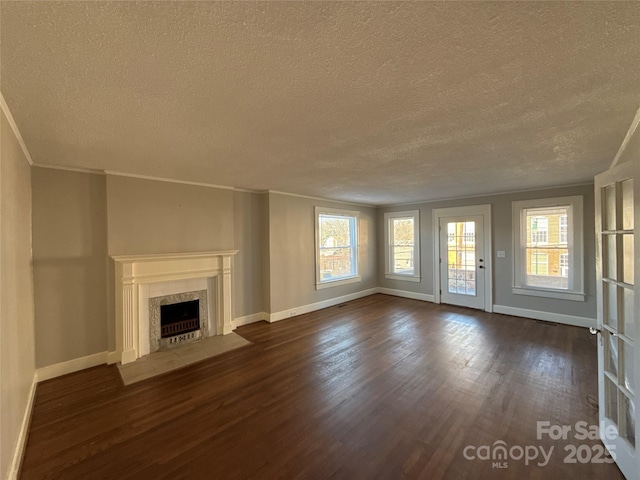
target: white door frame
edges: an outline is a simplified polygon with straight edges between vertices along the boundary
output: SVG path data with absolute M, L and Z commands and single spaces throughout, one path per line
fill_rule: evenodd
M 489 312 L 493 311 L 492 267 L 491 218 L 491 205 L 489 204 L 434 209 L 432 213 L 433 241 L 434 239 L 433 256 L 434 262 L 433 269 L 434 303 L 441 304 L 440 251 L 440 236 L 439 227 L 441 218 L 461 216 L 474 216 L 481 215 L 483 218 L 484 251 L 485 267 L 484 271 L 485 279 L 485 311 Z

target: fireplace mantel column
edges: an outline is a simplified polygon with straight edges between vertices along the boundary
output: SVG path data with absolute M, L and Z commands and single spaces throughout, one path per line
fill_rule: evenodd
M 121 307 L 116 310 L 116 339 L 120 344 L 117 349 L 121 354 L 121 363 L 124 364 L 135 361 L 138 357 L 139 331 L 139 327 L 137 319 L 138 307 L 139 289 L 138 285 L 133 278 L 133 265 L 116 263 L 116 278 L 121 279 L 121 288 L 116 290 L 116 305 Z
M 232 296 L 231 291 L 232 287 L 231 270 L 231 257 L 226 255 L 223 259 L 222 286 L 222 291 L 223 301 L 218 303 L 222 306 L 221 316 L 222 322 L 222 334 L 225 335 L 232 332 L 234 328 L 232 324 Z

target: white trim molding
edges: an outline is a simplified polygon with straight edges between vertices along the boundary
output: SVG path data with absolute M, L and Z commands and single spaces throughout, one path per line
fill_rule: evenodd
M 500 305 L 494 305 L 494 313 L 496 313 L 550 322 L 588 328 L 596 328 L 597 320 L 589 318 L 555 313 Z
M 421 282 L 420 239 L 420 219 L 419 210 L 388 212 L 384 213 L 385 251 L 385 278 L 395 280 L 414 282 Z M 412 259 L 413 268 L 411 273 L 407 274 L 394 271 L 395 265 L 394 247 L 396 243 L 394 236 L 394 231 L 390 226 L 391 222 L 395 220 L 411 220 L 413 223 L 413 246 Z
M 518 190 L 497 191 L 492 193 L 485 193 L 453 197 L 436 198 L 426 199 L 415 201 L 397 203 L 393 204 L 373 205 L 368 205 L 378 208 L 389 208 L 438 203 L 452 201 L 478 199 L 495 196 L 518 194 L 529 192 L 535 192 L 557 190 L 564 190 L 575 187 L 592 186 L 593 182 L 585 182 L 587 183 L 564 184 L 545 187 L 535 187 Z
M 10 109 L 3 96 L 0 91 L 0 108 L 4 113 L 11 128 L 30 166 L 34 166 L 34 163 L 23 138 L 20 132 L 13 116 Z
M 109 351 L 107 354 L 107 364 L 111 365 L 119 362 L 119 355 L 117 351 Z
M 37 376 L 38 382 L 40 382 L 85 369 L 108 363 L 108 352 L 104 351 L 99 353 L 77 358 L 67 361 L 42 367 L 37 369 Z
M 260 321 L 269 321 L 269 314 L 266 312 L 259 312 L 249 315 L 235 318 L 233 322 L 236 327 L 256 323 Z
M 269 314 L 268 322 L 273 323 L 288 318 L 308 313 L 326 308 L 337 305 L 342 303 L 361 298 L 378 293 L 377 288 L 373 288 L 350 294 L 298 307 L 292 308 Z
M 356 283 L 361 281 L 361 275 L 357 275 L 355 276 L 326 281 L 321 283 L 316 283 L 316 290 L 320 290 L 333 287 L 347 285 L 347 284 Z
M 321 206 L 315 206 L 315 260 L 316 282 L 316 290 L 318 290 L 362 281 L 359 273 L 359 245 L 360 241 L 359 234 L 359 211 L 346 210 Z M 352 270 L 349 275 L 340 277 L 324 279 L 321 267 L 322 249 L 330 250 L 334 247 L 321 246 L 321 216 L 329 216 L 344 219 L 349 221 L 350 241 L 349 247 L 351 250 L 351 262 Z M 336 246 L 336 248 L 345 248 L 345 246 Z
M 105 175 L 126 177 L 154 181 L 172 183 L 189 185 L 210 188 L 229 190 L 234 190 L 234 187 L 221 185 L 211 184 L 200 182 L 191 181 L 175 179 L 138 174 L 129 173 L 107 170 L 103 171 Z
M 373 288 L 350 294 L 315 303 L 293 308 L 270 314 L 264 314 L 268 316 L 266 320 L 272 323 L 285 319 L 308 313 L 330 307 L 343 303 L 379 293 L 382 294 L 434 303 L 434 299 L 433 295 L 386 288 L 378 287 Z
M 259 193 L 267 193 L 301 198 L 310 199 L 316 201 L 328 202 L 336 204 L 340 204 L 352 206 L 374 208 L 378 207 L 374 204 L 367 204 L 355 202 L 344 200 L 333 199 L 327 198 L 287 192 L 274 190 L 266 190 Z
M 512 202 L 513 270 L 513 294 L 553 298 L 576 301 L 584 301 L 586 297 L 584 290 L 584 260 L 583 195 L 578 195 L 560 197 L 535 199 Z M 566 248 L 568 255 L 570 268 L 567 288 L 538 287 L 527 284 L 528 275 L 527 258 L 527 251 L 530 240 L 527 236 L 527 211 L 543 210 L 566 207 L 567 217 L 567 235 Z M 549 242 L 550 246 L 540 245 L 539 249 L 553 248 L 554 242 Z M 539 214 L 544 216 L 545 212 Z
M 434 295 L 407 291 L 387 288 L 378 287 L 376 293 L 400 297 L 405 298 L 418 300 L 427 302 L 434 303 Z
M 24 453 L 35 400 L 37 384 L 39 380 L 37 371 L 35 371 L 30 389 L 26 407 L 23 415 L 19 434 L 16 442 L 15 447 L 8 476 L 7 478 L 11 480 L 17 480 Z
M 492 227 L 491 204 L 465 206 L 433 209 L 432 215 L 433 254 L 434 264 L 433 269 L 434 303 L 441 303 L 441 296 L 440 292 L 441 288 L 441 270 L 439 261 L 440 257 L 440 218 L 457 217 L 482 216 L 483 220 L 484 269 L 485 274 L 484 291 L 484 311 L 489 312 L 493 312 L 493 269 L 492 254 L 493 250 L 492 241 Z
M 77 167 L 62 166 L 46 164 L 38 163 L 34 163 L 33 166 L 40 168 L 56 170 L 79 173 L 91 174 L 92 175 L 106 176 L 106 173 L 102 170 L 91 169 L 87 168 Z
M 616 167 L 621 157 L 625 151 L 639 124 L 640 124 L 640 108 L 638 108 L 624 139 L 611 164 L 609 167 L 609 169 Z

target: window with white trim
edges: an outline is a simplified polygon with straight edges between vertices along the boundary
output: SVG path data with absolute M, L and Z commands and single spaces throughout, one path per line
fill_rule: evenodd
M 520 294 L 583 301 L 584 297 L 583 239 L 583 203 L 582 196 L 563 197 L 513 202 L 514 268 L 514 284 L 513 293 Z
M 385 258 L 385 277 L 391 279 L 420 282 L 419 231 L 419 210 L 400 212 L 391 212 L 385 213 L 385 237 L 386 241 Z
M 361 279 L 358 273 L 358 218 L 359 212 L 336 209 L 330 209 L 322 207 L 316 207 L 315 211 L 316 221 L 316 288 L 320 289 L 360 281 Z

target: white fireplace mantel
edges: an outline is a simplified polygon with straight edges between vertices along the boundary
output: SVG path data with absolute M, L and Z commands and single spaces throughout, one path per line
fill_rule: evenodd
M 139 289 L 140 285 L 198 278 L 217 278 L 215 290 L 215 319 L 217 335 L 231 333 L 234 328 L 232 322 L 232 258 L 238 250 L 168 254 L 111 256 L 115 262 L 116 332 L 116 344 L 117 356 L 122 364 L 130 363 L 140 357 L 140 314 L 138 302 L 140 297 Z

